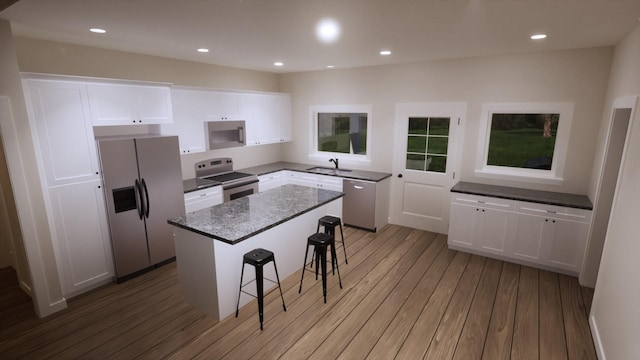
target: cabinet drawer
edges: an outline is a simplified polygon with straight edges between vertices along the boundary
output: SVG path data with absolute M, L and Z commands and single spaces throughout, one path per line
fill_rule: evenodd
M 221 186 L 215 186 L 213 187 L 191 192 L 184 194 L 185 204 L 185 210 L 187 213 L 207 208 L 216 205 L 223 203 L 223 198 Z
M 582 209 L 542 204 L 537 203 L 523 202 L 518 201 L 515 205 L 515 211 L 525 214 L 534 215 L 564 220 L 582 222 L 591 222 L 591 211 Z
M 457 193 L 452 193 L 452 203 L 456 203 L 462 205 L 475 206 L 489 209 L 502 210 L 506 211 L 509 210 L 513 210 L 514 206 L 514 202 L 512 200 L 504 199 L 482 196 L 472 195 Z

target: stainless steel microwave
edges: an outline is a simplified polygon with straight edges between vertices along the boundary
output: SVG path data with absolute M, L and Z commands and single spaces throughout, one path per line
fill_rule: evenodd
M 225 148 L 242 146 L 246 145 L 245 126 L 245 121 L 239 120 L 241 121 L 213 121 L 205 122 L 206 143 L 209 150 L 220 149 Z

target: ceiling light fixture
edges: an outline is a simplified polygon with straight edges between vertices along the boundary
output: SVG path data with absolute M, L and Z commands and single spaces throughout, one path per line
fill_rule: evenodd
M 326 43 L 331 43 L 335 41 L 339 38 L 341 30 L 340 31 L 340 26 L 337 21 L 329 18 L 323 19 L 316 25 L 316 35 L 319 40 Z
M 88 31 L 95 33 L 102 34 L 106 33 L 106 30 L 99 28 L 92 28 Z
M 203 53 L 208 53 L 209 51 L 209 49 L 205 48 L 201 48 L 197 49 L 198 52 Z
M 333 65 L 327 65 L 326 67 L 331 69 L 336 67 Z
M 536 34 L 529 37 L 533 40 L 539 40 L 544 39 L 548 36 L 545 34 Z
M 282 62 L 274 62 L 274 66 L 281 67 L 285 64 Z
M 387 50 L 382 50 L 381 52 L 380 50 L 380 55 L 387 56 L 391 54 L 391 51 Z

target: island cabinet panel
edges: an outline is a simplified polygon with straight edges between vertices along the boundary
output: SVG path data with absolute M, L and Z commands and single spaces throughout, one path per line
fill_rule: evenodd
M 452 248 L 472 252 L 524 264 L 574 275 L 578 275 L 582 266 L 591 216 L 590 210 L 514 200 L 510 200 L 452 192 L 451 215 L 448 244 Z
M 88 87 L 93 126 L 118 125 L 162 124 L 172 122 L 172 112 L 170 90 L 168 86 L 151 86 L 103 83 L 88 83 Z

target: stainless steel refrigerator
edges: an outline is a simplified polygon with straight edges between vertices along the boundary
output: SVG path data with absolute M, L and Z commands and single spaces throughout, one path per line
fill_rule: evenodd
M 116 276 L 118 282 L 125 280 L 166 261 L 175 258 L 174 238 L 171 226 L 167 224 L 167 220 L 185 213 L 178 136 L 147 136 L 131 138 L 98 138 L 98 146 L 104 183 Z

